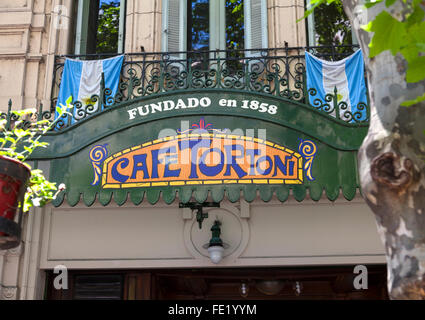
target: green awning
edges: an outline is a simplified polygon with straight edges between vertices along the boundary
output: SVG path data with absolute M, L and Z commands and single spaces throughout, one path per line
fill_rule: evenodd
M 60 131 L 49 134 L 43 139 L 50 143 L 49 148 L 34 152 L 30 160 L 50 160 L 50 180 L 66 184 L 66 191 L 62 192 L 54 202 L 54 206 L 59 206 L 65 201 L 73 207 L 82 200 L 88 207 L 98 200 L 103 206 L 115 201 L 119 206 L 129 201 L 137 205 L 145 200 L 154 205 L 161 197 L 167 203 L 172 203 L 176 198 L 184 204 L 194 198 L 200 203 L 210 199 L 218 203 L 226 197 L 234 203 L 242 197 L 249 202 L 257 198 L 257 191 L 262 201 L 269 201 L 274 195 L 282 202 L 287 199 L 291 191 L 296 200 L 302 201 L 308 193 L 313 200 L 319 200 L 324 194 L 330 200 L 335 200 L 341 192 L 347 200 L 354 199 L 359 184 L 356 161 L 357 151 L 368 129 L 368 123 L 347 123 L 302 103 L 260 93 L 240 92 L 233 90 L 202 89 L 197 91 L 170 92 L 119 103 Z

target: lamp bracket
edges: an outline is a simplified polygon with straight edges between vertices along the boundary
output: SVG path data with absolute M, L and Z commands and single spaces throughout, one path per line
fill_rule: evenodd
M 208 218 L 208 214 L 207 212 L 203 212 L 203 208 L 210 207 L 220 207 L 220 203 L 214 202 L 205 202 L 201 203 L 195 202 L 189 202 L 187 203 L 179 203 L 179 208 L 189 208 L 192 210 L 197 210 L 196 217 L 200 230 L 202 227 L 202 223 L 204 219 Z

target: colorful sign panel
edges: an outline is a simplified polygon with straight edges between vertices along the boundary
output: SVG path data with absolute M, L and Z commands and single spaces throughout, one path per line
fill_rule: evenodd
M 275 143 L 252 137 L 217 133 L 192 134 L 188 133 L 147 142 L 119 152 L 109 157 L 103 162 L 102 183 L 102 188 L 124 188 L 158 186 L 178 186 L 183 185 L 252 183 L 259 184 L 301 184 L 303 180 L 303 159 L 300 154 Z

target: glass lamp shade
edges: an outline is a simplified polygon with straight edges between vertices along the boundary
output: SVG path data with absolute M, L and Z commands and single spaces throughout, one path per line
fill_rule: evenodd
M 209 256 L 212 262 L 215 264 L 219 263 L 222 260 L 223 256 L 224 248 L 221 246 L 210 246 L 208 249 Z
M 279 293 L 283 288 L 285 284 L 283 281 L 275 280 L 263 280 L 261 281 L 257 281 L 256 284 L 257 289 L 264 294 L 269 295 L 275 295 Z
M 249 291 L 249 285 L 247 283 L 243 282 L 242 282 L 240 287 L 239 289 L 240 295 L 244 298 L 248 297 Z

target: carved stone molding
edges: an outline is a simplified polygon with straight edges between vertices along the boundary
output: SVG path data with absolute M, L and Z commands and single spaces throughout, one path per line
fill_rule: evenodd
M 0 256 L 9 257 L 13 257 L 20 256 L 22 252 L 22 245 L 20 245 L 17 247 L 6 250 L 0 250 Z
M 9 257 L 13 257 L 20 256 L 22 252 L 22 246 L 23 248 L 22 244 L 14 248 L 10 249 L 7 250 L 5 255 Z
M 27 52 L 28 44 L 29 30 L 25 28 L 10 28 L 2 27 L 0 31 L 0 39 L 3 44 L 0 48 L 0 54 L 26 54 Z
M 31 12 L 33 7 L 33 1 L 35 0 L 3 0 L 1 4 L 0 5 L 0 12 L 5 12 L 9 13 L 16 12 Z
M 14 287 L 0 286 L 0 300 L 16 300 L 17 296 L 17 287 Z

